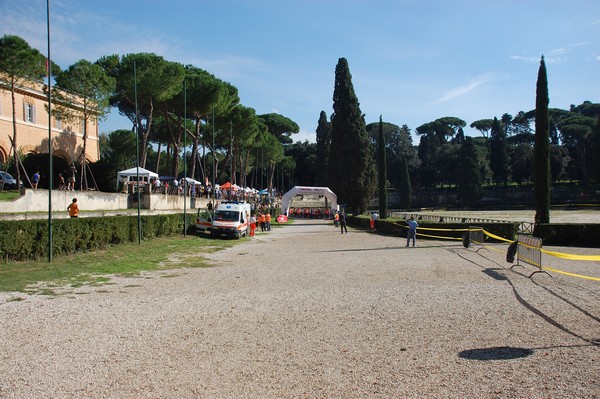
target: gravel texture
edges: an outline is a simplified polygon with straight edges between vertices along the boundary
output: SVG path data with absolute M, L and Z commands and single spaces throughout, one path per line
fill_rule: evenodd
M 464 249 L 460 243 L 418 239 L 416 248 L 405 248 L 405 240 L 352 229 L 344 235 L 323 221 L 298 221 L 209 256 L 215 267 L 146 273 L 136 278 L 113 278 L 113 285 L 67 289 L 59 296 L 29 296 L 20 293 L 0 294 L 0 398 L 600 398 L 600 282 L 559 275 L 536 274 L 531 279 L 532 266 L 510 268 L 505 259 L 506 244 L 489 250 Z M 599 277 L 600 262 L 570 262 L 548 258 L 551 267 Z M 588 249 L 568 248 L 570 253 L 598 253 Z

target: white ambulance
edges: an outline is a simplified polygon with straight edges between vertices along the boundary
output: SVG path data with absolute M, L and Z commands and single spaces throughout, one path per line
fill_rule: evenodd
M 251 213 L 251 207 L 249 203 L 243 202 L 227 201 L 218 205 L 214 212 L 212 219 L 212 223 L 210 230 L 211 235 L 218 236 L 225 236 L 238 238 L 248 236 L 249 230 L 249 220 Z

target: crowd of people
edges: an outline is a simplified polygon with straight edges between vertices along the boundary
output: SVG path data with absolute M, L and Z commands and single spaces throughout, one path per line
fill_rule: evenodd
M 296 218 L 319 219 L 325 219 L 330 220 L 335 213 L 335 211 L 331 209 L 327 208 L 310 208 L 306 207 L 304 208 L 290 208 L 288 214 L 289 217 Z

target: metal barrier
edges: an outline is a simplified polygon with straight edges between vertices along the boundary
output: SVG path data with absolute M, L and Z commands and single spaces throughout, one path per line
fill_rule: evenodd
M 484 231 L 483 227 L 479 226 L 469 226 L 469 241 L 470 245 L 476 245 L 480 247 L 476 251 L 477 253 L 480 249 L 484 249 L 484 239 L 485 241 Z
M 549 275 L 549 273 L 542 269 L 542 239 L 540 238 L 527 235 L 518 234 L 517 257 L 517 264 L 510 267 L 521 266 L 520 262 L 526 263 L 538 268 L 538 270 L 534 271 L 529 277 L 531 278 L 534 274 L 543 272 Z
M 509 223 L 512 221 L 506 220 L 502 220 L 478 218 L 467 217 L 447 216 L 438 215 L 426 213 L 412 213 L 391 211 L 389 215 L 393 217 L 398 217 L 402 219 L 408 219 L 411 215 L 417 220 L 430 221 L 428 222 L 465 223 Z M 529 234 L 533 234 L 533 230 L 535 226 L 535 223 L 525 222 L 518 222 L 518 233 Z

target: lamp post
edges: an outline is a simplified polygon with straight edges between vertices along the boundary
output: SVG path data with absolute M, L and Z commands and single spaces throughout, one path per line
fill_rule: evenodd
M 186 99 L 187 89 L 186 82 L 185 79 L 183 83 L 184 85 L 184 116 L 182 124 L 183 124 L 184 146 L 184 156 L 183 160 L 184 168 L 184 225 L 184 237 L 186 236 L 187 224 L 187 193 L 188 189 L 187 174 L 187 139 L 186 141 L 187 134 L 186 130 L 186 126 L 187 113 L 186 115 L 187 107 L 187 97 Z
M 50 43 L 50 0 L 47 0 L 47 50 L 48 54 L 47 65 L 48 89 L 48 112 L 49 116 L 48 123 L 48 142 L 49 164 L 49 179 L 48 202 L 48 262 L 52 264 L 53 256 L 53 236 L 52 232 L 53 228 L 52 217 L 52 197 L 53 175 L 53 159 L 51 129 L 51 104 L 52 100 L 51 93 L 51 66 Z
M 213 162 L 212 169 L 212 180 L 213 202 L 213 209 L 216 209 L 215 204 L 216 206 L 215 199 L 216 190 L 215 181 L 216 177 L 215 175 L 216 171 L 215 148 L 215 122 L 214 107 L 214 103 L 212 106 L 212 164 Z

